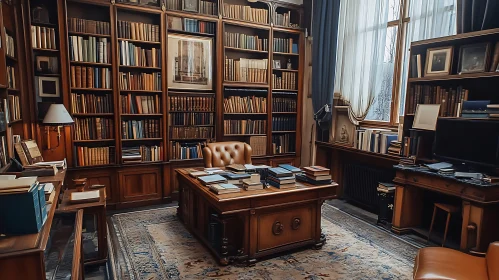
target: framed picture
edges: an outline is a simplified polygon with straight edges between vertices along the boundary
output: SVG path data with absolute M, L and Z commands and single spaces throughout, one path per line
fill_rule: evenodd
M 195 12 L 199 12 L 199 0 L 183 0 L 182 5 L 182 10 L 184 11 Z
M 416 129 L 429 130 L 436 131 L 436 125 L 439 114 L 440 104 L 418 104 L 416 110 L 412 128 Z
M 350 146 L 354 147 L 355 132 L 356 126 L 350 121 L 349 117 L 348 106 L 334 106 L 333 110 L 333 114 L 334 130 L 333 139 L 334 143 L 336 143 Z
M 452 46 L 447 46 L 449 47 L 433 48 L 427 49 L 426 61 L 425 76 L 431 76 L 446 75 L 450 74 L 451 64 L 452 60 L 453 48 Z
M 481 43 L 479 44 L 465 45 L 460 48 L 459 59 L 459 63 L 458 70 L 459 74 L 468 73 L 485 72 L 487 68 L 487 64 L 489 57 L 490 43 Z
M 36 92 L 37 90 L 39 96 L 42 97 L 60 97 L 59 78 L 60 77 L 46 77 L 38 76 L 36 77 L 35 78 L 36 82 L 35 80 Z
M 178 34 L 168 34 L 168 87 L 174 89 L 209 90 L 213 89 L 212 71 L 213 73 L 212 65 L 213 57 L 212 53 L 213 43 L 213 38 Z
M 43 56 L 37 56 L 35 60 L 36 60 L 36 68 L 37 72 L 42 73 L 50 74 L 54 74 L 58 73 L 58 62 L 57 57 Z

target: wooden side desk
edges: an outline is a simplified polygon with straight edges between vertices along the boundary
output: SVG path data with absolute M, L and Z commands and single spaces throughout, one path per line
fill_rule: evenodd
M 396 187 L 392 231 L 396 233 L 401 234 L 409 232 L 420 225 L 422 221 L 423 191 L 427 190 L 451 196 L 458 197 L 462 200 L 462 219 L 460 247 L 462 251 L 473 253 L 486 253 L 489 243 L 499 240 L 499 186 L 474 184 L 465 180 L 460 180 L 450 177 L 445 177 L 426 171 L 421 171 L 411 168 L 396 166 L 396 176 L 394 180 Z
M 284 251 L 309 245 L 314 245 L 319 249 L 325 242 L 325 238 L 321 231 L 321 206 L 325 200 L 336 198 L 336 182 L 329 185 L 316 186 L 300 183 L 297 188 L 287 189 L 279 189 L 272 187 L 266 189 L 219 195 L 213 193 L 196 179 L 189 176 L 187 171 L 183 169 L 178 169 L 179 189 L 179 206 L 177 214 L 187 228 L 209 248 L 222 265 L 227 265 L 231 260 L 252 264 L 259 258 Z M 215 221 L 221 229 L 210 233 L 210 227 Z

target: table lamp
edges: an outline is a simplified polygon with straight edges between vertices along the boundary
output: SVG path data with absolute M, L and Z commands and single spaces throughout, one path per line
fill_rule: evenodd
M 51 104 L 43 120 L 43 124 L 47 126 L 46 128 L 47 132 L 47 146 L 48 150 L 51 150 L 50 141 L 50 130 L 52 126 L 55 132 L 57 130 L 57 146 L 53 149 L 59 147 L 61 135 L 60 130 L 62 126 L 72 125 L 74 122 L 70 115 L 63 104 Z

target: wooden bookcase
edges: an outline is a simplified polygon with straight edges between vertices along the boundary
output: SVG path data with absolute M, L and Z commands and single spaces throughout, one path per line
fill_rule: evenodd
M 244 0 L 202 0 L 197 2 L 204 12 L 185 6 L 183 0 L 137 1 L 120 0 L 116 1 L 100 0 L 57 0 L 49 7 L 51 22 L 48 26 L 59 24 L 56 32 L 57 50 L 39 50 L 35 48 L 28 55 L 34 77 L 35 73 L 34 63 L 39 51 L 58 57 L 62 93 L 60 99 L 49 99 L 55 103 L 64 103 L 75 120 L 108 120 L 113 122 L 112 133 L 105 137 L 81 137 L 80 125 L 65 129 L 65 149 L 51 152 L 62 158 L 67 157 L 70 168 L 69 178 L 87 177 L 94 183 L 105 184 L 109 203 L 118 207 L 138 206 L 176 199 L 178 184 L 174 170 L 177 168 L 203 166 L 202 159 L 196 158 L 194 146 L 200 149 L 205 142 L 235 140 L 250 143 L 253 136 L 263 137 L 264 154 L 254 155 L 254 163 L 274 165 L 282 163 L 300 164 L 303 74 L 304 32 L 299 26 L 302 21 L 303 7 L 270 1 L 251 2 Z M 211 74 L 212 84 L 211 88 L 196 89 L 176 86 L 171 81 L 172 71 L 176 71 L 168 55 L 173 46 L 169 46 L 169 37 L 192 36 L 211 40 L 212 63 Z M 73 81 L 76 77 L 75 67 L 95 67 L 108 69 L 110 77 L 109 87 L 77 86 Z M 244 80 L 227 79 L 226 57 L 234 60 L 259 59 L 257 78 Z M 87 45 L 94 37 L 95 42 L 106 41 L 108 49 L 106 61 L 81 59 L 76 60 L 72 48 L 75 42 Z M 231 113 L 224 110 L 224 99 L 232 96 L 239 98 L 265 98 L 265 109 L 252 113 L 238 111 Z M 125 43 L 129 48 L 136 47 L 147 51 L 157 49 L 157 64 L 128 64 L 120 58 Z M 123 37 L 123 22 L 130 22 L 156 25 L 158 29 L 155 40 Z M 230 120 L 266 121 L 266 126 L 256 133 L 226 133 L 224 122 Z M 128 137 L 123 134 L 131 128 L 128 124 L 123 127 L 123 121 L 142 121 L 155 121 L 157 135 L 149 137 Z M 161 86 L 154 88 L 124 88 L 122 83 L 128 72 L 135 75 L 154 74 Z M 115 147 L 105 162 L 97 161 L 82 167 L 80 149 Z M 266 49 L 229 44 L 226 32 L 239 33 L 265 39 Z M 71 18 L 103 22 L 109 25 L 109 33 L 74 30 Z M 160 147 L 160 156 L 155 160 L 142 159 L 134 161 L 121 156 L 137 152 L 137 147 Z M 152 98 L 154 111 L 132 111 L 130 103 L 136 97 Z M 93 101 L 106 99 L 107 110 L 87 106 L 86 111 L 81 111 L 83 98 Z M 229 5 L 248 6 L 255 9 L 252 16 L 229 13 Z M 274 86 L 274 76 L 280 78 L 294 75 L 294 81 L 287 83 L 285 88 Z M 292 125 L 284 129 L 273 129 L 272 121 L 278 118 Z M 285 15 L 289 26 L 275 25 L 277 14 Z M 278 38 L 280 45 L 292 39 L 294 44 L 285 49 L 274 49 Z M 37 0 L 22 0 L 26 7 L 32 7 L 38 4 Z M 102 157 L 99 150 L 90 154 L 90 158 Z M 281 69 L 274 67 L 273 60 L 280 61 Z M 34 25 L 30 15 L 27 29 Z M 285 145 L 279 145 L 283 139 L 290 141 Z M 34 84 L 30 89 L 36 97 Z M 279 102 L 281 107 L 274 106 L 273 101 Z M 38 127 L 39 138 L 44 138 Z M 288 59 L 292 66 L 287 69 Z

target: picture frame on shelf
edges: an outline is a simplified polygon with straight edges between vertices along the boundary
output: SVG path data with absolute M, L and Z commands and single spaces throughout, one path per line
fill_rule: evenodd
M 168 83 L 168 88 L 175 89 L 204 90 L 213 90 L 213 52 L 213 38 L 207 37 L 178 34 L 168 34 Z
M 412 127 L 414 129 L 428 130 L 435 131 L 440 109 L 440 104 L 417 104 L 416 110 Z
M 51 74 L 55 74 L 59 72 L 58 67 L 58 62 L 57 57 L 45 56 L 37 56 L 35 60 L 36 62 L 36 69 L 38 73 Z
M 348 106 L 333 106 L 334 122 L 334 127 L 333 142 L 336 144 L 346 145 L 354 148 L 354 143 L 356 126 L 350 121 L 349 117 Z
M 182 3 L 182 11 L 194 12 L 198 13 L 199 11 L 199 0 L 183 0 Z
M 36 76 L 35 79 L 35 83 L 36 91 L 40 97 L 49 97 L 53 98 L 60 97 L 59 77 L 52 77 Z
M 485 72 L 488 68 L 488 64 L 490 53 L 490 43 L 481 43 L 475 44 L 461 46 L 459 55 L 458 74 L 472 73 Z
M 431 48 L 427 49 L 426 59 L 425 76 L 436 76 L 449 75 L 451 70 L 452 57 L 453 51 L 453 46 L 447 46 L 445 47 L 435 48 Z
M 183 23 L 182 18 L 178 17 L 170 16 L 168 18 L 168 23 L 167 28 L 173 30 L 177 30 L 182 31 L 184 30 L 183 25 Z

